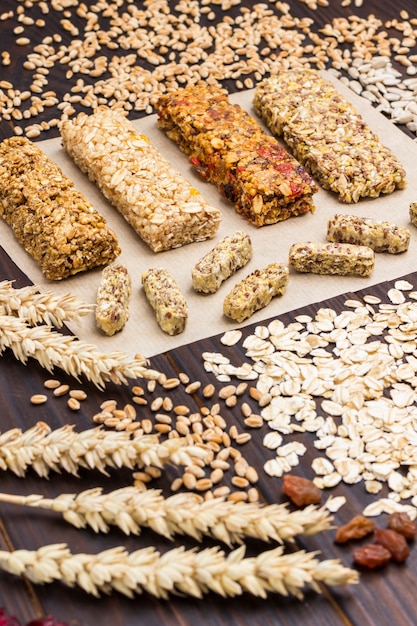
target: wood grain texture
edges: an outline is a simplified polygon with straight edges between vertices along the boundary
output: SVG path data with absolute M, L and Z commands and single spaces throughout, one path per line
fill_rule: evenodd
M 116 593 L 96 599 L 77 589 L 68 589 L 60 583 L 35 587 L 11 576 L 0 572 L 0 603 L 23 620 L 41 610 L 66 620 L 72 625 L 95 626 L 98 620 L 113 626 L 154 625 L 177 626 L 194 626 L 197 622 L 217 626 L 227 623 L 242 626 L 320 625 L 406 626 L 414 622 L 415 598 L 410 591 L 417 582 L 417 557 L 413 547 L 406 565 L 391 564 L 382 571 L 364 572 L 359 585 L 347 588 L 323 589 L 322 596 L 309 591 L 303 602 L 272 595 L 266 601 L 246 596 L 233 599 L 222 599 L 212 594 L 201 600 L 173 596 L 169 601 L 159 601 L 145 594 L 130 600 Z M 73 422 L 79 430 L 92 427 L 92 416 L 105 398 L 115 398 L 120 406 L 131 399 L 130 387 L 109 387 L 102 393 L 89 384 L 82 384 L 89 394 L 79 413 L 70 412 L 63 398 L 50 398 L 46 405 L 32 406 L 29 399 L 32 394 L 43 390 L 43 381 L 50 376 L 34 362 L 24 366 L 7 353 L 0 358 L 1 414 L 1 430 L 17 427 L 25 429 L 42 419 L 53 427 Z M 48 543 L 67 542 L 74 552 L 95 552 L 118 545 L 124 545 L 129 551 L 152 544 L 163 552 L 176 545 L 195 546 L 194 541 L 177 538 L 172 542 L 162 539 L 145 528 L 139 537 L 127 537 L 117 528 L 105 535 L 97 535 L 91 530 L 78 530 L 69 526 L 53 513 L 3 504 L 0 508 L 0 549 L 23 548 L 34 549 Z M 82 470 L 78 478 L 63 474 L 51 474 L 49 480 L 41 479 L 30 470 L 25 478 L 18 478 L 8 472 L 1 474 L 1 491 L 22 494 L 39 493 L 51 498 L 63 492 L 75 492 L 101 485 L 105 491 L 131 484 L 131 471 L 110 471 L 110 477 L 104 477 L 97 472 Z M 185 371 L 192 380 L 201 380 L 203 384 L 214 381 L 203 369 L 201 355 L 204 350 L 228 352 L 235 363 L 241 362 L 244 355 L 239 347 L 225 348 L 219 341 L 219 337 L 213 337 L 152 358 L 152 366 L 172 376 Z M 264 430 L 253 432 L 253 439 L 242 448 L 245 458 L 260 471 L 259 490 L 264 501 L 269 503 L 285 501 L 281 494 L 281 480 L 268 477 L 262 470 L 266 452 L 261 443 Z M 297 545 L 308 550 L 319 550 L 323 558 L 339 558 L 347 565 L 351 565 L 352 546 L 336 546 L 333 541 L 334 531 L 330 530 L 317 536 L 297 539 Z M 347 503 L 335 517 L 336 524 L 342 524 L 363 508 L 371 499 L 361 484 L 352 486 L 342 484 L 326 493 L 347 496 Z M 6 254 L 0 250 L 0 279 L 16 279 L 16 285 L 25 284 L 25 278 Z M 307 451 L 296 473 L 312 478 L 310 464 L 314 454 L 311 436 L 302 434 L 296 437 L 307 445 Z M 198 392 L 193 399 L 181 387 L 172 392 L 173 401 L 198 409 L 205 401 Z M 321 305 L 342 309 L 345 299 L 357 294 L 346 294 L 337 298 L 311 306 L 297 313 L 313 313 Z M 170 482 L 177 472 L 176 468 L 171 468 L 151 485 L 161 488 L 168 494 Z M 235 423 L 241 431 L 242 418 L 238 408 L 221 412 L 230 425 Z M 270 547 L 254 541 L 248 541 L 248 555 Z M 365 291 L 383 295 L 389 286 L 388 282 Z M 293 321 L 294 313 L 279 316 L 284 323 Z M 149 407 L 143 407 L 140 415 L 153 417 Z M 60 374 L 58 379 L 76 386 L 70 378 Z M 253 332 L 254 326 L 245 327 L 245 335 Z M 417 283 L 417 274 L 405 277 Z M 208 539 L 202 545 L 213 545 Z

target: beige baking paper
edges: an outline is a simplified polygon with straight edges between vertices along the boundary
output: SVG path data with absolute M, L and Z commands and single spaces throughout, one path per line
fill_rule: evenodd
M 149 138 L 179 172 L 190 180 L 202 193 L 212 206 L 218 207 L 222 213 L 222 223 L 214 239 L 161 253 L 154 253 L 140 239 L 117 211 L 111 207 L 94 185 L 76 167 L 61 146 L 60 138 L 39 142 L 38 146 L 54 160 L 105 217 L 116 233 L 122 248 L 118 261 L 127 267 L 132 277 L 133 289 L 130 307 L 130 318 L 124 329 L 114 337 L 107 337 L 96 329 L 93 315 L 83 319 L 81 326 L 71 325 L 71 329 L 79 338 L 98 345 L 102 351 L 122 350 L 131 355 L 138 353 L 149 357 L 191 342 L 252 323 L 264 320 L 315 302 L 401 276 L 417 269 L 417 229 L 409 222 L 409 203 L 417 200 L 417 144 L 372 107 L 365 99 L 359 97 L 329 74 L 326 74 L 361 113 L 372 128 L 401 161 L 406 170 L 408 183 L 406 188 L 383 197 L 350 205 L 341 204 L 333 194 L 321 190 L 315 196 L 316 212 L 257 229 L 236 213 L 232 205 L 223 200 L 215 187 L 203 181 L 190 165 L 186 156 L 157 127 L 155 115 L 133 121 L 134 126 Z M 399 255 L 377 254 L 374 273 L 368 278 L 298 274 L 290 269 L 290 278 L 285 294 L 274 299 L 271 304 L 240 325 L 226 318 L 222 313 L 223 299 L 234 285 L 249 273 L 272 262 L 288 263 L 288 252 L 291 245 L 299 241 L 325 241 L 328 218 L 338 212 L 388 220 L 411 230 L 411 242 L 408 252 Z M 191 270 L 194 264 L 222 238 L 241 229 L 250 235 L 253 246 L 253 257 L 249 264 L 223 283 L 217 294 L 202 295 L 192 291 Z M 180 335 L 173 337 L 166 335 L 157 324 L 152 310 L 145 298 L 141 283 L 141 273 L 152 267 L 163 267 L 169 270 L 177 281 L 188 303 L 189 315 L 185 331 Z M 71 292 L 87 303 L 94 303 L 101 276 L 101 269 L 90 271 L 60 282 L 46 281 L 37 265 L 14 238 L 8 226 L 0 220 L 1 245 L 33 282 L 57 294 Z M 231 100 L 238 103 L 257 118 L 252 105 L 253 90 L 231 95 Z

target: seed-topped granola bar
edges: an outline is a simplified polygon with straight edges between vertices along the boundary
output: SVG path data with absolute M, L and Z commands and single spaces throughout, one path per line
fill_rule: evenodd
M 51 280 L 59 280 L 89 269 L 111 263 L 121 252 L 114 232 L 108 227 L 104 218 L 74 186 L 74 184 L 44 152 L 28 139 L 21 137 L 13 137 L 0 143 L 0 213 L 26 251 L 38 262 L 45 277 Z
M 406 183 L 404 168 L 388 147 L 383 145 L 352 104 L 341 95 L 330 81 L 322 77 L 318 71 L 311 69 L 282 71 L 260 82 L 255 91 L 254 106 L 261 117 L 274 134 L 283 138 L 294 156 L 301 162 L 325 189 L 335 192 L 341 202 L 352 203 L 364 197 L 376 197 L 404 187 Z
M 200 83 L 162 96 L 158 102 L 158 126 L 190 157 L 190 161 L 205 180 L 215 184 L 225 198 L 233 203 L 237 211 L 257 226 L 272 224 L 290 217 L 314 211 L 312 197 L 319 189 L 305 169 L 241 107 L 230 102 L 226 91 L 219 87 Z

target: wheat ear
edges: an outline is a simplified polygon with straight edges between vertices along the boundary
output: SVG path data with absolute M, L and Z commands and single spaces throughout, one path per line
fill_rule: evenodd
M 101 353 L 96 346 L 81 340 L 74 336 L 66 336 L 48 326 L 43 325 L 31 327 L 24 320 L 12 316 L 0 315 L 0 354 L 4 352 L 6 348 L 10 348 L 17 359 L 26 364 L 30 357 L 36 359 L 42 367 L 50 371 L 57 367 L 63 370 L 78 380 L 83 375 L 98 387 L 103 388 L 108 381 L 118 384 L 122 383 L 127 384 L 127 379 L 148 378 L 157 379 L 160 373 L 146 367 L 146 359 L 129 359 L 125 353 L 121 352 Z
M 64 323 L 72 321 L 79 322 L 81 317 L 84 317 L 94 311 L 94 305 L 88 305 L 83 302 L 73 295 L 69 293 L 62 295 L 55 295 L 49 291 L 41 291 L 40 287 L 36 285 L 32 285 L 21 288 L 13 288 L 12 281 L 0 281 L 0 313 L 3 315 L 9 315 L 21 318 L 25 320 L 32 326 L 42 323 L 53 325 L 58 328 L 63 326 Z
M 0 434 L 0 470 L 10 470 L 20 477 L 24 476 L 28 468 L 32 467 L 37 474 L 46 478 L 51 471 L 60 472 L 64 470 L 77 476 L 79 468 L 96 469 L 106 474 L 106 468 L 131 468 L 150 466 L 162 467 L 166 464 L 189 465 L 194 463 L 196 459 L 206 459 L 207 448 L 195 444 L 190 446 L 185 438 L 168 439 L 160 442 L 156 434 L 134 437 L 126 431 L 106 431 L 101 426 L 75 433 L 73 425 L 68 425 L 52 430 L 45 422 L 40 422 L 24 432 L 16 428 Z
M 108 532 L 111 526 L 118 526 L 124 533 L 139 535 L 142 527 L 150 527 L 153 531 L 170 539 L 176 534 L 189 535 L 200 542 L 205 535 L 221 541 L 229 546 L 242 543 L 245 537 L 250 537 L 265 541 L 273 540 L 279 542 L 292 539 L 299 534 L 312 535 L 331 528 L 332 516 L 324 509 L 311 505 L 301 510 L 289 511 L 286 504 L 262 505 L 258 503 L 232 502 L 220 496 L 205 500 L 197 494 L 187 492 L 175 494 L 165 498 L 159 489 L 139 490 L 135 487 L 125 487 L 106 494 L 98 487 L 75 494 L 62 494 L 53 499 L 34 494 L 23 496 L 0 493 L 0 501 L 21 505 L 52 510 L 61 514 L 65 520 L 78 528 L 92 527 L 95 532 Z
M 320 561 L 316 558 L 317 554 L 301 550 L 290 554 L 284 554 L 282 545 L 253 557 L 245 557 L 245 547 L 241 546 L 227 555 L 218 546 L 199 550 L 187 550 L 183 547 L 175 548 L 162 554 L 153 547 L 143 548 L 130 553 L 120 546 L 94 554 L 79 553 L 73 555 L 66 544 L 54 544 L 44 546 L 35 551 L 24 550 L 0 551 L 0 568 L 14 575 L 24 576 L 34 583 L 42 584 L 60 581 L 71 587 L 79 586 L 88 593 L 98 597 L 102 593 L 119 592 L 129 597 L 145 592 L 160 598 L 168 598 L 170 594 L 180 593 L 200 599 L 210 591 L 225 597 L 238 596 L 245 592 L 263 598 L 269 593 L 277 593 L 285 596 L 292 595 L 301 599 L 305 588 L 309 587 L 320 593 L 322 584 L 334 586 L 358 583 L 358 572 L 342 565 L 337 559 Z

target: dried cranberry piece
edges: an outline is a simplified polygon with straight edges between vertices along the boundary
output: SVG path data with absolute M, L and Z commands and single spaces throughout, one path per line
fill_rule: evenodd
M 0 607 L 0 626 L 21 626 L 21 624 L 19 620 L 15 617 L 11 615 L 8 615 L 4 609 Z

